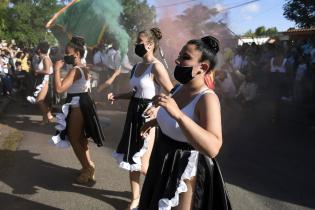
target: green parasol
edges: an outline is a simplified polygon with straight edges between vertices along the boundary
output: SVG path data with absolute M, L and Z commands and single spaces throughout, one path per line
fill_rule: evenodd
M 74 35 L 83 36 L 85 39 L 88 47 L 95 47 L 101 40 L 105 31 L 112 35 L 119 42 L 121 53 L 126 53 L 130 39 L 129 36 L 123 27 L 119 23 L 119 17 L 123 10 L 122 6 L 115 0 L 74 0 L 67 5 L 55 14 L 51 20 L 47 23 L 46 28 L 50 29 L 59 42 L 64 45 Z

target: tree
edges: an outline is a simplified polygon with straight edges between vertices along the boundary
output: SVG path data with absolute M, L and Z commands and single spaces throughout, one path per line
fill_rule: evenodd
M 315 25 L 315 1 L 313 0 L 285 0 L 287 1 L 285 5 L 284 6 L 284 16 L 288 19 L 293 21 L 297 24 L 296 25 L 302 28 L 307 28 L 314 27 Z
M 248 30 L 248 31 L 244 33 L 244 36 L 248 37 L 252 37 L 256 35 L 255 34 L 252 30 Z
M 265 36 L 272 36 L 277 34 L 278 33 L 278 29 L 275 27 L 268 28 L 268 30 L 265 26 L 261 26 L 257 28 L 256 29 L 254 33 L 252 30 L 248 30 L 248 31 L 244 33 L 244 36 L 250 37 Z
M 263 26 L 258 27 L 255 31 L 255 35 L 258 36 L 265 36 L 266 34 L 266 28 Z
M 161 28 L 163 34 L 163 38 L 161 41 L 161 45 L 165 51 L 165 59 L 166 57 L 169 65 L 170 65 L 170 69 L 174 69 L 175 62 L 174 61 L 177 57 L 181 47 L 190 39 L 196 39 L 200 38 L 204 36 L 211 35 L 221 40 L 221 45 L 222 49 L 226 41 L 232 36 L 225 23 L 215 21 L 219 13 L 217 9 L 208 7 L 201 4 L 197 4 L 184 10 L 181 14 L 174 17 L 171 10 L 164 12 L 164 16 L 160 19 L 159 24 Z
M 8 6 L 9 2 L 8 0 L 3 0 L 5 1 L 1 1 L 0 4 L 0 37 L 4 37 L 4 31 L 6 27 L 5 22 L 5 18 L 4 20 L 5 15 L 5 11 Z
M 153 6 L 149 6 L 146 0 L 122 0 L 121 2 L 124 9 L 124 13 L 122 15 L 121 19 L 121 23 L 125 28 L 131 38 L 132 42 L 134 43 L 137 37 L 139 31 L 153 27 L 155 25 L 155 21 L 156 13 L 155 9 Z
M 183 28 L 182 29 L 182 30 L 186 30 L 186 33 L 190 34 L 197 37 L 208 34 L 214 31 L 214 29 L 220 26 L 221 26 L 221 24 L 216 22 L 213 20 L 216 15 L 219 14 L 218 10 L 215 8 L 210 8 L 206 6 L 201 4 L 197 4 L 192 7 L 190 7 L 185 10 L 184 10 L 183 14 L 177 16 L 175 22 L 175 24 Z
M 9 40 L 14 38 L 19 45 L 25 47 L 31 47 L 35 46 L 39 42 L 44 40 L 47 36 L 47 32 L 44 26 L 51 17 L 60 7 L 57 0 L 22 0 L 24 1 L 16 0 L 10 0 L 10 7 L 8 7 L 2 12 L 0 18 L 4 19 L 5 26 L 2 31 L 4 38 Z
M 266 31 L 266 35 L 271 36 L 276 35 L 278 33 L 278 29 L 275 27 L 270 27 L 272 28 L 268 28 Z

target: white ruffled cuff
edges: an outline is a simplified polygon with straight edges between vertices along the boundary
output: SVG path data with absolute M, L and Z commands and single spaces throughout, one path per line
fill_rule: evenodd
M 183 192 L 187 192 L 187 186 L 184 180 L 189 180 L 193 177 L 196 176 L 197 170 L 198 156 L 199 152 L 195 150 L 192 150 L 189 158 L 188 163 L 182 175 L 178 186 L 177 187 L 175 194 L 176 195 L 172 198 L 171 199 L 163 198 L 159 200 L 159 210 L 171 210 L 171 208 L 177 206 L 179 203 L 179 194 Z
M 144 143 L 142 147 L 139 152 L 135 153 L 132 159 L 135 163 L 136 164 L 131 164 L 127 162 L 123 161 L 124 154 L 119 153 L 115 152 L 112 153 L 112 157 L 115 158 L 120 168 L 131 171 L 141 171 L 141 165 L 142 167 L 141 159 L 144 155 L 145 153 L 148 149 L 148 138 L 143 139 Z
M 66 129 L 67 125 L 66 119 L 69 113 L 69 110 L 70 106 L 79 104 L 80 97 L 78 96 L 74 97 L 73 97 L 70 103 L 67 103 L 62 106 L 62 113 L 58 113 L 56 116 L 57 121 L 57 125 L 54 127 L 60 132 L 61 132 Z M 60 133 L 51 138 L 51 142 L 55 145 L 60 148 L 67 148 L 70 146 L 67 136 L 65 136 L 65 140 L 62 140 L 60 137 Z

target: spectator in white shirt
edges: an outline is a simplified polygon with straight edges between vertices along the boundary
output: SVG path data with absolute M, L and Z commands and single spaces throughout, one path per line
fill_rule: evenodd
M 108 69 L 109 76 L 107 80 L 98 88 L 98 92 L 100 92 L 105 89 L 111 87 L 112 83 L 113 85 L 113 89 L 118 92 L 124 91 L 123 89 L 129 78 L 129 72 L 131 71 L 132 67 L 132 66 L 129 61 L 127 54 L 123 55 L 123 58 L 121 58 L 121 53 L 119 49 L 119 45 L 115 40 L 112 45 L 113 46 L 106 50 L 106 58 L 105 63 Z
M 257 93 L 257 85 L 253 80 L 253 74 L 250 72 L 246 74 L 245 80 L 240 87 L 238 93 L 237 97 L 241 103 L 242 104 L 246 105 L 250 104 L 255 100 Z
M 108 79 L 108 73 L 106 63 L 106 61 L 105 46 L 103 42 L 99 44 L 96 49 L 96 52 L 93 57 L 93 63 L 94 65 L 93 70 L 97 72 L 99 75 L 99 84 L 100 84 L 104 82 Z
M 223 70 L 218 72 L 218 76 L 216 76 L 216 91 L 220 98 L 220 99 L 224 100 L 228 100 L 236 97 L 236 88 L 233 81 L 231 76 L 229 72 Z

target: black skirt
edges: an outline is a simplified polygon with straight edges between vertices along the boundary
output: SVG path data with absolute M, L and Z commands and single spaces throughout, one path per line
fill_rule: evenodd
M 192 146 L 187 143 L 176 141 L 159 131 L 153 149 L 150 160 L 149 167 L 143 186 L 140 199 L 139 210 L 169 210 L 179 204 L 179 194 L 187 191 L 187 187 L 184 181 L 196 176 L 196 182 L 193 197 L 193 210 L 227 210 L 231 209 L 224 185 L 224 183 L 217 162 L 213 159 L 209 158 L 195 150 Z
M 112 155 L 117 161 L 120 168 L 131 171 L 141 171 L 141 158 L 145 153 L 147 149 L 147 142 L 144 138 L 140 136 L 140 130 L 145 122 L 145 118 L 143 117 L 143 113 L 152 101 L 153 100 L 147 99 L 143 99 L 132 97 L 129 104 L 128 110 L 123 132 L 122 137 L 116 150 Z
M 31 103 L 34 104 L 36 103 L 36 100 L 39 94 L 42 90 L 42 88 L 46 85 L 44 84 L 49 83 L 50 77 L 50 75 L 48 75 L 40 74 L 36 76 L 36 81 L 35 79 L 34 87 L 32 93 L 32 95 L 31 96 L 27 96 L 27 100 Z
M 59 147 L 64 148 L 69 146 L 67 135 L 67 131 L 68 117 L 72 107 L 80 107 L 84 120 L 84 134 L 86 138 L 92 138 L 95 143 L 99 146 L 102 146 L 105 138 L 97 115 L 96 108 L 95 104 L 88 93 L 78 93 L 76 94 L 68 94 L 67 96 L 66 103 L 62 107 L 62 113 L 58 113 L 56 117 L 57 117 L 56 134 L 52 137 L 52 141 L 55 145 Z

